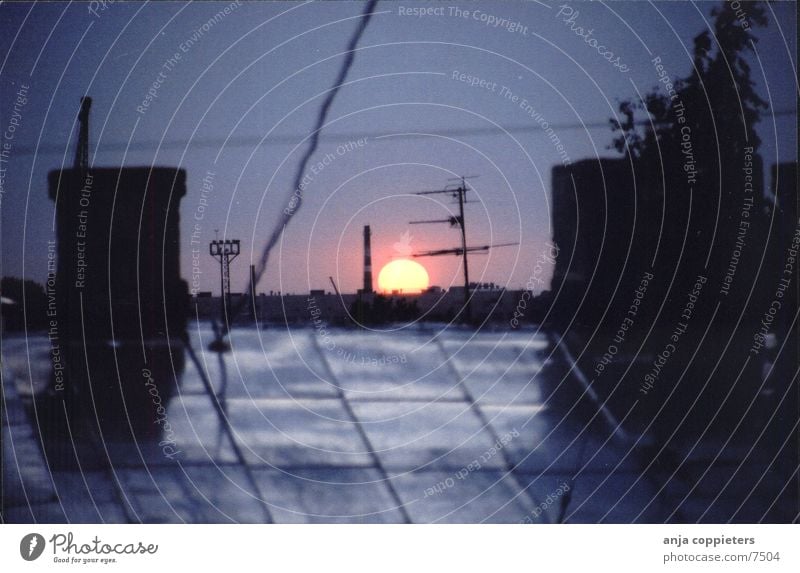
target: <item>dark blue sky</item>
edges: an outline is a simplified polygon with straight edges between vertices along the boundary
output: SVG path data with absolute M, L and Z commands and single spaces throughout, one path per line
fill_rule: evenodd
M 346 86 L 339 91 L 313 165 L 332 155 L 307 185 L 305 204 L 289 228 L 258 290 L 293 292 L 329 287 L 327 276 L 336 276 L 343 291 L 355 291 L 361 280 L 361 227 L 371 223 L 375 268 L 389 261 L 406 230 L 411 232 L 411 247 L 420 250 L 457 246 L 457 232 L 444 226 L 408 226 L 408 220 L 447 217 L 447 200 L 409 196 L 412 192 L 442 187 L 449 176 L 479 174 L 467 215 L 470 244 L 520 241 L 520 245 L 471 259 L 473 279 L 522 287 L 549 237 L 550 171 L 566 155 L 572 161 L 598 156 L 614 156 L 607 119 L 615 113 L 617 101 L 651 90 L 658 81 L 651 59 L 658 55 L 673 78 L 688 75 L 693 37 L 706 28 L 712 3 L 657 2 L 571 3 L 483 3 L 424 4 L 380 2 L 363 38 Z M 182 275 L 188 279 L 192 270 L 190 235 L 208 171 L 213 172 L 213 186 L 200 228 L 204 246 L 215 233 L 243 240 L 243 256 L 235 263 L 233 290 L 243 290 L 250 254 L 259 251 L 290 194 L 295 169 L 325 91 L 330 88 L 363 5 L 355 2 L 237 4 L 233 3 L 114 3 L 92 15 L 84 3 L 2 4 L 2 130 L 17 121 L 4 179 L 2 203 L 3 274 L 43 280 L 54 211 L 46 190 L 47 171 L 72 164 L 75 120 L 81 94 L 93 96 L 91 146 L 94 165 L 172 165 L 188 169 L 188 192 L 182 204 Z M 769 27 L 757 30 L 759 59 L 750 58 L 758 91 L 777 110 L 795 109 L 796 95 L 794 3 L 773 3 Z M 796 159 L 795 115 L 783 115 L 759 124 L 765 165 Z M 618 57 L 629 71 L 613 66 L 556 14 L 576 10 L 575 20 Z M 461 281 L 456 257 L 423 260 L 433 283 L 445 286 Z M 202 247 L 203 290 L 218 287 L 217 266 Z M 20 85 L 28 85 L 27 100 L 14 117 L 12 108 Z M 565 148 L 561 155 L 540 125 L 547 121 Z M 437 7 L 438 15 L 405 14 L 418 7 Z M 338 146 L 359 138 L 367 140 L 345 151 Z M 226 5 L 235 8 L 202 29 Z M 145 110 L 143 104 L 153 83 L 155 96 Z

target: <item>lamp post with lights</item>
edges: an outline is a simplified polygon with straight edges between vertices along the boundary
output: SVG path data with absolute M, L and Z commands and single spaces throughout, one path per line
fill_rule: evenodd
M 221 316 L 222 324 L 226 324 L 227 318 L 227 310 L 230 306 L 230 264 L 240 253 L 240 240 L 214 240 L 210 242 L 209 249 L 210 255 L 219 261 L 220 265 L 221 312 Z

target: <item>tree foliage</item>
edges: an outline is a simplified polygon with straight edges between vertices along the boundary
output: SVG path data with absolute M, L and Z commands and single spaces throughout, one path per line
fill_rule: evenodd
M 758 122 L 761 112 L 767 109 L 767 104 L 756 91 L 748 55 L 754 53 L 754 47 L 758 40 L 753 32 L 754 28 L 768 25 L 763 6 L 756 3 L 743 3 L 742 13 L 735 11 L 731 5 L 724 3 L 711 9 L 712 27 L 695 36 L 692 58 L 692 69 L 687 77 L 674 79 L 675 95 L 671 97 L 662 89 L 656 88 L 645 95 L 642 100 L 626 100 L 619 103 L 620 120 L 611 119 L 612 129 L 619 134 L 611 144 L 616 150 L 643 161 L 669 163 L 673 158 L 681 140 L 681 126 L 676 122 L 677 108 L 683 105 L 696 149 L 709 159 L 703 161 L 701 167 L 707 170 L 727 154 L 740 158 L 743 146 L 752 147 L 757 151 L 761 140 L 752 128 Z

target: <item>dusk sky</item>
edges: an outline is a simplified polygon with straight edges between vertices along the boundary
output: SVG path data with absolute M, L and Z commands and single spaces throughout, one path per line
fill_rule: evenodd
M 608 119 L 616 113 L 618 101 L 651 91 L 659 80 L 651 60 L 658 55 L 672 78 L 685 77 L 691 69 L 692 39 L 710 25 L 709 11 L 720 3 L 640 2 L 411 3 L 382 1 L 366 30 L 344 87 L 337 93 L 315 157 L 303 206 L 288 228 L 257 290 L 302 293 L 312 288 L 330 288 L 328 276 L 334 276 L 343 292 L 361 287 L 362 225 L 371 224 L 375 272 L 402 251 L 406 231 L 413 251 L 457 247 L 459 233 L 445 225 L 409 226 L 409 220 L 446 218 L 454 207 L 447 196 L 413 196 L 414 192 L 442 188 L 454 176 L 476 175 L 466 215 L 469 245 L 520 242 L 470 259 L 472 279 L 522 288 L 551 234 L 549 213 L 551 169 L 563 161 L 615 156 Z M 242 254 L 233 265 L 232 291 L 244 291 L 251 256 L 256 258 L 291 194 L 296 169 L 325 92 L 330 89 L 364 5 L 358 2 L 258 3 L 159 3 L 37 3 L 3 3 L 0 9 L 2 60 L 2 133 L 13 121 L 16 126 L 2 183 L 2 274 L 44 281 L 48 240 L 52 240 L 54 206 L 47 196 L 47 172 L 72 165 L 80 96 L 92 96 L 90 155 L 93 166 L 175 166 L 187 169 L 187 194 L 181 205 L 181 275 L 191 280 L 191 225 L 200 224 L 202 289 L 218 291 L 218 268 L 206 245 L 216 236 L 242 239 Z M 749 57 L 757 89 L 775 111 L 795 110 L 797 91 L 794 57 L 796 53 L 794 5 L 777 1 L 768 7 L 769 26 L 756 29 L 758 58 Z M 796 160 L 796 115 L 783 113 L 758 124 L 765 168 L 778 161 Z M 433 285 L 461 284 L 460 260 L 454 256 L 422 259 Z M 564 22 L 567 13 L 620 59 L 614 66 Z M 549 123 L 565 148 L 561 155 L 536 119 Z M 27 101 L 16 117 L 11 113 L 19 88 L 27 86 Z M 201 208 L 204 177 L 214 185 Z M 230 12 L 203 30 L 203 25 L 228 6 Z M 424 7 L 437 8 L 435 15 L 408 14 Z

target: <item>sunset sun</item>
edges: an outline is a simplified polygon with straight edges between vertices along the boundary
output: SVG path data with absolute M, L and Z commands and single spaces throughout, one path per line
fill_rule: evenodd
M 395 291 L 405 294 L 414 294 L 419 293 L 428 288 L 429 280 L 428 274 L 425 268 L 420 264 L 414 261 L 406 259 L 399 259 L 386 264 L 381 270 L 378 277 L 378 285 L 380 290 L 385 293 L 391 293 Z

